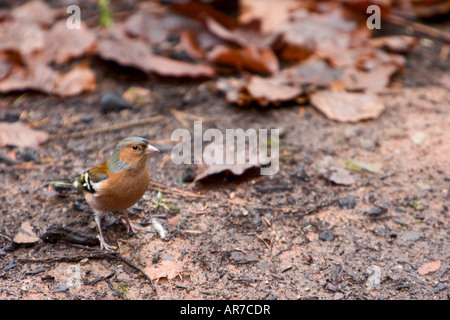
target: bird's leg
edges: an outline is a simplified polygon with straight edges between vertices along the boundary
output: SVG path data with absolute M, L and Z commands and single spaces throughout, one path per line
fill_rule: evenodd
M 100 242 L 101 250 L 113 251 L 116 248 L 112 246 L 111 246 L 105 242 L 102 232 L 101 228 L 100 219 L 100 212 L 96 211 L 94 213 L 94 219 L 98 229 L 98 233 L 99 233 L 97 237 L 98 238 Z
M 134 230 L 133 224 L 130 219 L 126 212 L 126 210 L 124 210 L 123 213 L 127 227 L 128 234 L 129 233 L 135 233 L 135 228 Z
M 128 234 L 129 233 L 136 233 L 136 231 L 147 231 L 151 230 L 151 228 L 145 227 L 140 226 L 139 224 L 133 223 L 127 214 L 126 211 L 123 211 L 123 213 L 127 227 Z

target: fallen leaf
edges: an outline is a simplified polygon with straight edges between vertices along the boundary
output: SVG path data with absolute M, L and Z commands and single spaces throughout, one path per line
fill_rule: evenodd
M 192 58 L 195 59 L 199 59 L 204 58 L 205 54 L 204 50 L 201 47 L 198 42 L 196 38 L 196 35 L 190 30 L 184 30 L 180 32 L 180 45 L 179 43 L 180 48 Z
M 330 85 L 341 77 L 342 69 L 330 66 L 325 60 L 312 58 L 303 62 L 282 70 L 281 73 L 284 78 L 286 82 L 291 82 L 300 85 L 312 85 L 322 87 L 326 87 Z
M 278 59 L 274 52 L 270 48 L 258 47 L 251 45 L 249 45 L 243 48 L 233 48 L 223 45 L 216 45 L 211 51 L 207 53 L 207 59 L 212 62 L 234 67 L 237 69 L 245 69 L 264 74 L 273 74 L 279 71 L 279 64 Z
M 46 93 L 54 94 L 62 96 L 69 96 L 78 94 L 84 91 L 90 91 L 96 88 L 95 75 L 91 69 L 83 63 L 73 68 L 66 74 L 58 72 L 49 66 L 40 62 L 35 62 L 37 63 L 27 67 L 14 66 L 8 77 L 4 79 L 0 80 L 0 92 L 6 92 L 28 90 L 30 89 Z
M 154 264 L 145 268 L 144 271 L 151 279 L 156 280 L 162 278 L 166 278 L 170 280 L 178 276 L 183 270 L 174 260 L 170 259 L 162 259 L 160 263 Z
M 377 118 L 381 114 L 385 107 L 384 103 L 376 94 L 368 93 L 355 93 L 325 90 L 311 94 L 311 103 L 329 119 L 341 122 L 356 122 L 362 120 Z
M 24 221 L 21 225 L 13 239 L 13 242 L 19 244 L 30 244 L 38 242 L 40 239 L 34 232 L 31 225 L 29 221 Z
M 76 66 L 71 69 L 68 73 L 60 75 L 59 79 L 55 85 L 55 87 L 52 91 L 52 93 L 62 96 L 73 96 L 81 93 L 85 91 L 94 91 L 97 87 L 95 75 L 93 71 L 87 64 L 83 62 Z
M 338 185 L 342 185 L 349 186 L 354 184 L 355 183 L 355 179 L 347 169 L 337 166 L 331 166 L 329 169 L 329 173 L 327 177 L 327 179 L 334 183 Z
M 28 128 L 23 124 L 19 122 L 10 123 L 6 122 L 0 122 L 0 147 L 9 146 L 14 146 L 22 148 L 37 148 L 39 144 L 45 142 L 49 135 L 45 132 Z
M 303 90 L 299 87 L 295 87 L 287 84 L 281 79 L 276 77 L 270 78 L 264 78 L 257 76 L 252 76 L 249 82 L 246 86 L 246 89 L 252 98 L 257 101 L 260 105 L 264 106 L 270 103 L 275 103 L 292 100 L 293 99 L 301 94 Z
M 375 47 L 382 48 L 395 53 L 400 53 L 404 54 L 409 52 L 419 43 L 419 39 L 414 37 L 408 36 L 394 35 L 396 36 L 390 36 L 374 38 L 369 40 L 371 45 Z
M 281 31 L 285 45 L 281 54 L 282 58 L 290 60 L 302 60 L 312 54 L 317 50 L 339 50 L 343 48 L 348 48 L 352 42 L 352 33 L 358 29 L 358 23 L 344 18 L 342 11 L 338 10 L 330 10 L 330 12 L 320 13 L 314 13 L 304 9 L 299 9 L 291 14 L 291 19 L 284 24 Z
M 434 272 L 440 269 L 441 265 L 441 261 L 440 260 L 436 260 L 436 261 L 429 262 L 424 264 L 418 268 L 418 271 L 419 275 L 425 275 L 431 272 Z
M 6 55 L 0 53 L 0 80 L 1 80 L 7 77 L 10 73 L 12 69 L 13 64 L 7 59 Z
M 24 63 L 27 63 L 34 53 L 39 52 L 45 47 L 45 31 L 36 23 L 29 22 L 24 24 L 23 21 L 14 21 L 5 21 L 0 24 L 0 51 L 10 51 L 19 53 L 21 58 Z
M 349 67 L 345 68 L 340 80 L 344 85 L 347 90 L 354 91 L 379 92 L 385 89 L 389 84 L 391 76 L 398 70 L 398 66 L 391 64 L 386 65 L 381 65 L 377 67 L 372 70 L 367 71 L 363 71 L 353 67 Z
M 228 29 L 236 29 L 237 25 L 233 18 L 230 17 L 218 10 L 214 8 L 214 6 L 199 2 L 195 1 L 173 1 L 178 3 L 171 4 L 170 9 L 179 14 L 187 17 L 191 19 L 199 21 L 205 23 L 205 19 L 211 18 L 213 19 Z
M 56 22 L 46 34 L 45 46 L 43 49 L 42 55 L 44 60 L 47 64 L 54 62 L 59 65 L 63 64 L 74 58 L 77 58 L 87 54 L 93 53 L 95 48 L 96 38 L 93 32 L 88 29 L 84 23 L 80 23 L 80 29 L 68 29 L 65 20 L 61 20 Z
M 283 25 L 289 19 L 290 13 L 303 6 L 303 3 L 295 0 L 280 0 L 276 1 L 256 0 L 240 0 L 240 13 L 238 20 L 240 24 L 247 24 L 256 21 L 260 21 L 260 28 L 262 33 L 277 33 Z
M 236 151 L 228 149 L 226 144 L 213 142 L 206 146 L 203 152 L 203 163 L 197 166 L 197 175 L 194 181 L 201 181 L 219 174 L 231 174 L 238 177 L 251 168 L 258 168 L 262 166 L 256 148 L 251 148 L 241 145 L 236 146 Z M 245 144 L 245 140 L 240 142 Z M 237 142 L 239 145 L 239 140 Z
M 31 0 L 33 1 L 28 1 L 21 5 L 11 10 L 11 14 L 15 20 L 22 20 L 22 24 L 23 23 L 35 22 L 47 26 L 52 24 L 56 16 L 56 10 L 52 8 L 43 1 L 39 0 Z
M 102 59 L 114 61 L 121 65 L 136 68 L 145 72 L 153 72 L 163 76 L 188 77 L 211 77 L 215 76 L 215 71 L 210 66 L 185 62 L 159 56 L 153 54 L 148 44 L 140 40 L 134 40 L 128 39 L 120 41 L 115 41 L 108 39 L 100 39 L 98 42 L 98 53 Z

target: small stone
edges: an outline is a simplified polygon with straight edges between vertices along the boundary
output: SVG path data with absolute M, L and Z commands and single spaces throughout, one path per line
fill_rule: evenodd
M 347 197 L 339 198 L 337 201 L 340 208 L 345 209 L 354 209 L 356 205 L 356 201 L 354 197 L 352 196 L 345 196 Z
M 335 300 L 342 300 L 344 298 L 344 294 L 340 292 L 336 292 L 333 298 Z
M 324 230 L 319 233 L 319 239 L 323 241 L 333 241 L 335 238 L 334 234 L 329 230 Z
M 359 144 L 361 148 L 367 150 L 371 151 L 375 150 L 375 143 L 371 140 L 361 138 L 359 141 Z
M 418 232 L 406 232 L 401 235 L 401 239 L 404 241 L 411 241 L 413 242 L 419 240 L 422 236 L 422 234 Z
M 424 132 L 415 132 L 411 137 L 411 138 L 413 142 L 416 146 L 420 146 L 423 142 L 424 141 L 426 136 Z
M 366 214 L 370 217 L 377 217 L 382 214 L 387 212 L 387 208 L 382 207 L 378 206 L 375 206 L 373 207 L 367 211 L 364 212 L 364 214 Z
M 303 166 L 299 166 L 298 170 L 292 174 L 292 176 L 301 180 L 305 182 L 308 181 L 309 176 L 307 174 Z
M 80 211 L 84 211 L 86 210 L 86 206 L 80 201 L 77 200 L 73 202 L 73 206 L 76 210 Z
M 125 109 L 131 109 L 132 105 L 122 97 L 114 92 L 107 91 L 109 92 L 106 92 L 102 95 L 100 103 L 101 107 L 101 111 L 104 113 L 111 112 L 116 112 Z

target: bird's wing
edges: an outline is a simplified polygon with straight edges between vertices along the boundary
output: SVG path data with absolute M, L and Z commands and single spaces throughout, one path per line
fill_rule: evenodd
M 108 174 L 108 169 L 107 164 L 105 161 L 104 163 L 87 171 L 80 175 L 77 179 L 76 186 L 79 191 L 83 191 L 92 193 L 96 193 L 99 189 L 101 185 L 101 182 L 107 179 L 109 175 Z

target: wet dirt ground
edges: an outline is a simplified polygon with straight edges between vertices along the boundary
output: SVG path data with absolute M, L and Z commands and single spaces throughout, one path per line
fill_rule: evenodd
M 436 85 L 441 75 L 450 70 L 440 67 L 439 52 L 441 43 L 435 42 L 435 48 L 420 46 L 408 59 L 408 67 L 382 95 L 387 107 L 378 119 L 350 124 L 333 122 L 308 105 L 289 105 L 261 110 L 257 108 L 244 109 L 228 105 L 210 82 L 176 81 L 145 76 L 130 70 L 93 61 L 100 84 L 96 92 L 65 100 L 33 93 L 8 95 L 0 98 L 3 104 L 15 103 L 15 108 L 1 110 L 3 115 L 18 115 L 34 123 L 47 119 L 38 128 L 53 134 L 87 130 L 160 115 L 161 119 L 155 123 L 77 138 L 51 140 L 36 151 L 15 150 L 19 164 L 0 163 L 2 182 L 0 189 L 0 299 L 401 299 L 449 299 L 449 291 L 450 115 L 450 94 L 448 89 Z M 156 142 L 161 151 L 147 160 L 152 181 L 175 189 L 160 187 L 163 197 L 158 206 L 158 186 L 154 183 L 141 201 L 129 211 L 131 219 L 149 229 L 129 236 L 119 214 L 103 216 L 106 239 L 119 247 L 116 254 L 101 253 L 95 240 L 96 230 L 90 209 L 80 195 L 72 194 L 60 196 L 42 184 L 47 180 L 76 175 L 107 158 L 117 141 L 129 135 L 140 135 Z M 192 184 L 187 195 L 177 191 L 190 185 L 182 182 L 195 176 L 196 166 L 174 165 L 168 158 L 172 145 L 168 140 L 175 129 L 185 127 L 170 111 L 171 107 L 183 112 L 190 131 L 195 119 L 202 119 L 204 128 L 280 129 L 280 171 L 273 176 L 261 176 L 250 171 L 239 178 L 223 174 L 210 182 Z M 133 84 L 151 89 L 152 102 L 120 112 L 101 113 L 99 103 L 103 91 L 110 90 L 121 93 Z M 353 167 L 350 172 L 355 181 L 349 186 L 335 185 L 328 178 L 330 164 L 359 163 L 369 164 L 368 168 Z M 43 239 L 32 245 L 15 245 L 10 241 L 24 221 L 29 221 L 35 233 Z M 63 236 L 75 231 L 93 244 L 77 243 Z M 152 226 L 151 219 L 156 219 L 166 231 L 165 240 Z M 429 263 L 439 264 L 439 269 L 424 273 L 423 269 Z M 50 230 L 64 230 L 53 237 L 43 237 Z

